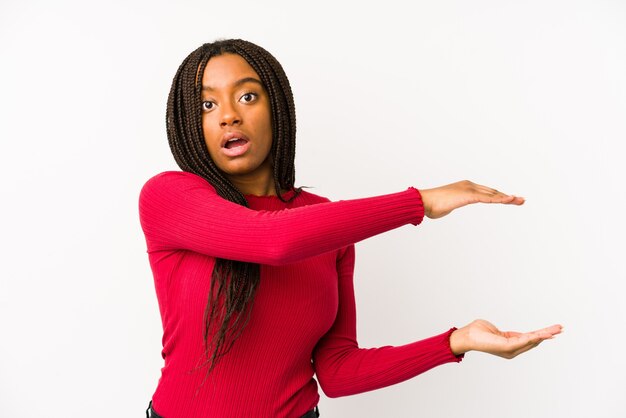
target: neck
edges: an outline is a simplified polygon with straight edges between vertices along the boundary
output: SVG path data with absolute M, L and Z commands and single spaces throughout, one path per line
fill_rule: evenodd
M 245 195 L 268 196 L 275 196 L 277 195 L 274 183 L 273 175 L 270 164 L 263 164 L 267 166 L 263 169 L 244 175 L 228 176 L 232 184 L 241 192 Z
M 259 184 L 255 182 L 248 182 L 244 179 L 231 179 L 231 181 L 236 188 L 244 195 L 269 196 L 276 196 L 277 194 L 273 183 L 263 184 Z

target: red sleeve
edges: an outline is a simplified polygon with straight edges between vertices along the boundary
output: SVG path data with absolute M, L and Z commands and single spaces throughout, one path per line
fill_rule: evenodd
M 354 246 L 352 245 L 346 249 L 338 260 L 339 307 L 336 319 L 331 329 L 318 343 L 313 354 L 313 362 L 320 385 L 325 394 L 331 398 L 356 394 L 385 387 L 404 381 L 440 365 L 451 362 L 460 362 L 464 356 L 455 356 L 450 349 L 449 337 L 456 327 L 439 335 L 401 346 L 386 346 L 378 348 L 359 348 L 356 336 L 356 310 L 353 283 L 354 257 Z
M 272 265 L 286 264 L 341 248 L 367 238 L 409 223 L 416 225 L 422 221 L 424 211 L 420 193 L 414 187 L 394 194 L 358 199 L 322 203 L 277 211 L 255 211 L 221 198 L 210 184 L 201 177 L 185 172 L 164 172 L 150 179 L 141 190 L 139 201 L 140 220 L 147 242 L 149 251 L 185 249 L 221 258 Z

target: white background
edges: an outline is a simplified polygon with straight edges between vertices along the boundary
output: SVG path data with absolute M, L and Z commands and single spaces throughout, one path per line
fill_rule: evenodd
M 168 2 L 2 1 L 0 5 L 0 130 L 1 148 L 0 417 L 140 417 L 155 388 L 160 372 L 161 324 L 137 209 L 138 190 L 149 177 L 163 170 L 177 169 L 166 142 L 164 113 L 171 80 L 183 57 L 204 42 L 238 36 L 264 46 L 282 62 L 294 89 L 298 119 L 297 184 L 316 187 L 310 191 L 339 200 L 441 185 L 465 178 L 528 198 L 524 207 L 469 206 L 437 221 L 426 220 L 418 229 L 408 226 L 357 244 L 356 285 L 360 342 L 363 347 L 408 343 L 484 317 L 504 329 L 528 331 L 561 322 L 565 333 L 512 361 L 470 352 L 461 364 L 447 364 L 399 385 L 351 397 L 321 400 L 322 417 L 623 417 L 626 387 L 624 279 L 625 194 L 624 143 L 626 136 L 626 4 L 622 1 L 502 1 L 266 2 L 226 1 Z

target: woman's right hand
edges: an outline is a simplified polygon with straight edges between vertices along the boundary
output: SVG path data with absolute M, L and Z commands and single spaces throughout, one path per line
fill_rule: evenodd
M 505 194 L 492 188 L 476 184 L 470 181 L 466 180 L 435 188 L 419 190 L 424 204 L 425 214 L 428 218 L 434 219 L 442 217 L 448 214 L 455 209 L 474 203 L 493 203 L 521 205 L 525 202 L 524 198 Z

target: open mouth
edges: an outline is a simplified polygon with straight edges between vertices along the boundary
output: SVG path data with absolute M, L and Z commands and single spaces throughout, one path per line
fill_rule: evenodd
M 224 144 L 224 148 L 229 149 L 240 147 L 246 144 L 248 141 L 244 139 L 240 138 L 233 138 L 229 140 Z

